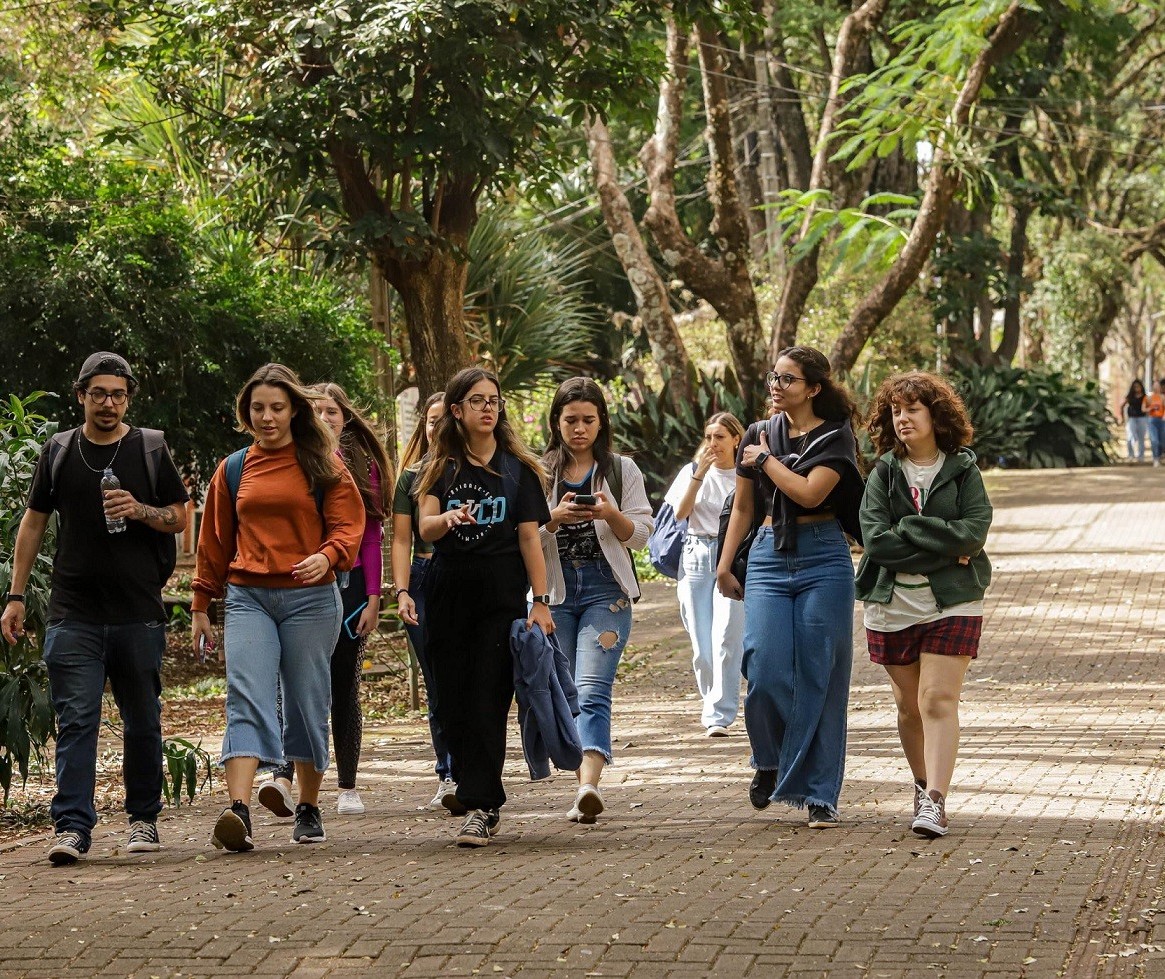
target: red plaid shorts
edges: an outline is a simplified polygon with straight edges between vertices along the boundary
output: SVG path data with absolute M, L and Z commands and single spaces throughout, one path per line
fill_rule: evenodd
M 951 616 L 890 633 L 866 629 L 870 657 L 873 662 L 883 665 L 910 665 L 917 662 L 922 652 L 943 655 L 977 657 L 982 628 L 982 616 Z

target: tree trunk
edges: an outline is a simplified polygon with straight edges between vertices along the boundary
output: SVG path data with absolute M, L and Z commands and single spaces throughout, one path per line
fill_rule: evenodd
M 893 310 L 910 287 L 914 285 L 941 228 L 957 187 L 958 175 L 951 167 L 947 147 L 940 143 L 935 149 L 925 191 L 916 219 L 902 251 L 881 281 L 860 301 L 831 352 L 831 363 L 836 371 L 847 372 L 854 366 L 868 338 Z M 1014 0 L 1002 16 L 987 45 L 977 56 L 969 70 L 950 117 L 951 128 L 962 128 L 967 125 L 972 107 L 992 66 L 1018 48 L 1036 24 L 1035 17 L 1021 6 L 1020 0 Z
M 831 163 L 829 158 L 834 149 L 831 137 L 849 99 L 841 91 L 842 84 L 853 74 L 867 45 L 869 36 L 883 18 L 889 5 L 889 0 L 867 0 L 846 17 L 839 31 L 832 63 L 829 92 L 818 133 L 808 189 L 824 188 L 836 192 L 841 189 L 845 163 Z M 808 299 L 819 278 L 820 245 L 816 245 L 795 263 L 789 265 L 782 291 L 781 301 L 773 320 L 770 359 L 774 359 L 779 350 L 796 343 L 797 330 Z M 802 225 L 801 236 L 806 233 L 813 213 L 811 208 L 806 214 Z
M 643 240 L 627 199 L 617 180 L 617 167 L 607 128 L 598 117 L 587 120 L 586 131 L 591 164 L 603 216 L 621 264 L 633 291 L 638 311 L 656 363 L 670 375 L 670 382 L 679 399 L 686 401 L 692 399 L 695 372 L 674 320 L 667 288 L 658 272 Z
M 1007 268 L 1007 283 L 1004 304 L 1003 332 L 999 346 L 995 352 L 997 362 L 1010 366 L 1018 351 L 1021 332 L 1022 303 L 1027 242 L 1027 227 L 1034 210 L 1033 204 L 1028 200 L 1021 200 L 1016 206 L 1011 230 Z
M 463 252 L 434 248 L 425 260 L 402 262 L 379 253 L 373 256 L 400 297 L 421 400 L 444 388 L 448 380 L 458 371 L 470 365 L 473 359 L 465 330 L 463 310 L 468 264 Z

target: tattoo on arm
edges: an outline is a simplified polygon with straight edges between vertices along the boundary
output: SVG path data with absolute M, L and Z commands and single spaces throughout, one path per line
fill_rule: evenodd
M 178 516 L 173 506 L 162 508 L 150 507 L 139 503 L 139 520 L 148 523 L 152 521 L 158 522 L 167 527 L 175 525 L 178 521 Z

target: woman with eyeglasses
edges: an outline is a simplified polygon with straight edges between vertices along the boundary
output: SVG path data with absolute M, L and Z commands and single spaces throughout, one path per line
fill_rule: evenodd
M 420 515 L 417 501 L 412 492 L 417 475 L 428 452 L 437 423 L 445 412 L 444 392 L 437 392 L 425 400 L 422 411 L 422 423 L 417 425 L 405 448 L 400 462 L 401 471 L 393 501 L 393 538 L 391 548 L 391 563 L 398 610 L 421 669 L 426 692 L 431 740 L 436 759 L 435 770 L 438 780 L 436 793 L 429 803 L 430 808 L 446 807 L 453 815 L 464 815 L 464 808 L 456 801 L 456 786 L 453 781 L 451 757 L 436 709 L 436 688 L 424 639 L 425 603 L 425 583 L 434 548 L 419 535 Z
M 509 644 L 509 628 L 518 617 L 550 634 L 553 630 L 545 566 L 538 531 L 549 519 L 542 466 L 509 425 L 497 375 L 477 367 L 459 371 L 446 386 L 445 413 L 437 423 L 430 452 L 416 479 L 414 492 L 420 506 L 420 536 L 435 547 L 425 584 L 425 645 L 436 687 L 438 716 L 452 755 L 457 805 L 468 814 L 455 840 L 463 847 L 485 847 L 497 830 L 506 797 L 502 782 L 508 716 L 514 693 L 513 664 Z M 534 589 L 533 606 L 527 611 L 527 588 Z
M 859 539 L 858 510 L 864 485 L 857 464 L 854 431 L 855 405 L 845 389 L 833 380 L 828 359 L 817 349 L 798 345 L 782 350 L 767 380 L 774 416 L 750 426 L 738 451 L 735 501 L 718 566 L 718 585 L 724 596 L 745 601 L 743 670 L 747 683 L 745 719 L 756 771 L 748 792 L 753 807 L 764 810 L 773 800 L 808 809 L 808 827 L 818 829 L 838 826 L 838 799 L 844 774 L 848 696 L 852 658 L 854 576 L 846 532 Z M 732 572 L 733 557 L 750 527 L 756 527 L 743 584 Z
M 331 657 L 331 718 L 338 787 L 337 812 L 342 815 L 362 814 L 366 809 L 356 788 L 363 724 L 359 687 L 367 638 L 378 626 L 381 599 L 383 522 L 387 513 L 393 473 L 384 445 L 372 425 L 339 384 L 322 382 L 308 388 L 316 396 L 315 411 L 338 440 L 340 456 L 360 491 L 365 513 L 365 528 L 355 562 L 340 593 L 343 607 L 343 623 Z M 259 785 L 257 801 L 279 817 L 292 817 L 295 808 L 291 792 L 295 767 L 289 762 L 274 771 L 272 779 Z
M 578 692 L 578 729 L 584 753 L 577 775 L 578 788 L 567 818 L 580 823 L 593 824 L 605 807 L 598 786 L 604 767 L 612 762 L 611 709 L 615 673 L 632 627 L 632 602 L 640 595 L 630 551 L 644 547 L 654 525 L 641 471 L 631 459 L 613 453 L 608 409 L 601 389 L 591 378 L 574 377 L 562 383 L 555 394 L 550 410 L 550 438 L 542 462 L 551 478 L 550 521 L 542 528 L 541 537 L 559 642 L 571 665 Z
M 721 595 L 716 586 L 717 544 L 721 511 L 729 494 L 735 489 L 735 461 L 737 449 L 746 433 L 743 424 L 729 412 L 718 412 L 705 423 L 703 441 L 693 461 L 680 472 L 664 497 L 679 520 L 688 520 L 677 588 L 682 622 L 692 644 L 694 674 L 702 702 L 701 721 L 709 737 L 727 737 L 729 726 L 736 720 L 739 705 L 744 609 L 742 603 Z

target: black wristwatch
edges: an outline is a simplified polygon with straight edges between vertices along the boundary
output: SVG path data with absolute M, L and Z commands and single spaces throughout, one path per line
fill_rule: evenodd
M 25 602 L 24 595 L 19 593 L 9 593 L 7 596 L 6 602 L 19 602 L 23 605 Z
M 763 469 L 764 464 L 771 456 L 771 452 L 767 451 L 762 451 L 756 458 L 754 462 L 754 467 L 758 470 Z
M 543 595 L 534 595 L 532 598 L 532 602 L 549 606 L 551 597 L 548 593 Z

